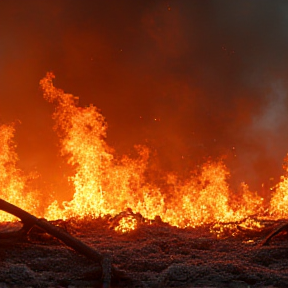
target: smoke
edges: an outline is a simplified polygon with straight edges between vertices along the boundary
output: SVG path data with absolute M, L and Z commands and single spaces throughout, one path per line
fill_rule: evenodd
M 270 92 L 266 96 L 266 105 L 263 104 L 263 108 L 260 113 L 257 114 L 252 117 L 251 125 L 243 128 L 240 134 L 243 138 L 244 143 L 241 152 L 242 157 L 238 163 L 238 170 L 242 165 L 242 178 L 249 174 L 247 178 L 250 182 L 263 183 L 268 187 L 273 185 L 280 179 L 274 179 L 275 175 L 283 173 L 281 170 L 282 163 L 280 159 L 284 157 L 287 149 L 287 136 L 286 132 L 287 120 L 287 91 L 283 81 L 279 81 L 272 84 Z
M 128 0 L 92 1 L 62 0 L 56 1 L 18 0 L 0 1 L 0 77 L 1 97 L 0 118 L 5 123 L 18 119 L 23 123 L 17 126 L 17 140 L 21 165 L 29 169 L 35 167 L 50 181 L 60 178 L 62 163 L 57 154 L 57 140 L 52 130 L 53 123 L 50 118 L 53 108 L 43 100 L 37 84 L 47 71 L 53 71 L 56 76 L 55 86 L 80 97 L 80 105 L 94 104 L 101 109 L 108 122 L 108 143 L 121 153 L 128 153 L 134 144 L 145 143 L 157 150 L 160 168 L 182 173 L 202 163 L 206 157 L 216 158 L 225 154 L 235 182 L 245 181 L 257 190 L 272 177 L 277 179 L 281 173 L 282 160 L 288 150 L 286 63 L 288 43 L 287 28 L 288 21 L 286 1 L 261 0 L 261 2 L 244 0 L 238 1 L 221 0 L 201 1 Z

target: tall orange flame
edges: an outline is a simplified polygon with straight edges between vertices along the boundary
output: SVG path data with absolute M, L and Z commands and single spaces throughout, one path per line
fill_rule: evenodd
M 198 171 L 190 173 L 190 177 L 184 181 L 179 179 L 176 174 L 166 174 L 166 182 L 163 186 L 148 182 L 147 175 L 150 152 L 146 146 L 135 146 L 138 157 L 132 159 L 126 155 L 119 157 L 112 148 L 107 145 L 106 140 L 107 124 L 103 116 L 97 108 L 92 105 L 84 108 L 76 106 L 78 98 L 54 87 L 53 82 L 54 77 L 53 73 L 47 73 L 46 77 L 41 80 L 40 84 L 44 92 L 44 98 L 48 101 L 55 104 L 55 111 L 53 115 L 55 122 L 55 129 L 60 139 L 60 153 L 68 159 L 68 163 L 73 167 L 73 174 L 68 178 L 74 190 L 73 199 L 60 203 L 56 200 L 47 207 L 44 216 L 48 219 L 66 219 L 72 217 L 82 218 L 87 217 L 97 218 L 106 215 L 115 216 L 124 211 L 131 211 L 127 217 L 120 220 L 117 230 L 128 231 L 137 227 L 137 222 L 133 217 L 140 214 L 148 221 L 160 216 L 163 221 L 181 228 L 199 226 L 205 224 L 214 224 L 215 230 L 222 230 L 218 223 L 230 223 L 242 221 L 243 227 L 259 227 L 259 222 L 255 219 L 260 216 L 271 219 L 288 218 L 288 165 L 284 165 L 285 175 L 281 178 L 272 195 L 270 203 L 264 207 L 264 199 L 255 193 L 251 192 L 246 184 L 242 184 L 242 193 L 236 197 L 230 190 L 228 183 L 230 174 L 223 161 L 208 161 Z M 6 200 L 38 216 L 42 216 L 39 209 L 39 192 L 28 187 L 28 181 L 32 176 L 26 176 L 17 166 L 18 159 L 13 140 L 15 130 L 13 125 L 1 125 L 0 130 L 0 170 L 1 198 Z M 0 213 L 0 221 L 9 221 L 15 219 L 4 213 Z
M 56 109 L 53 117 L 56 122 L 55 128 L 61 139 L 61 155 L 68 155 L 68 162 L 75 166 L 75 173 L 69 180 L 74 184 L 75 192 L 72 201 L 62 203 L 63 209 L 61 209 L 56 201 L 48 208 L 46 218 L 65 218 L 75 216 L 82 218 L 88 215 L 94 217 L 110 214 L 115 215 L 128 208 L 143 215 L 146 219 L 154 219 L 157 215 L 161 216 L 162 220 L 178 227 L 197 226 L 206 223 L 237 221 L 243 219 L 256 212 L 260 209 L 263 199 L 249 191 L 248 187 L 243 188 L 243 194 L 242 205 L 238 204 L 236 210 L 231 208 L 229 201 L 230 190 L 227 181 L 230 174 L 222 161 L 206 163 L 201 169 L 200 175 L 192 175 L 185 183 L 181 183 L 175 175 L 167 175 L 167 184 L 172 185 L 173 194 L 169 196 L 163 187 L 156 187 L 155 184 L 147 183 L 144 174 L 149 156 L 149 151 L 147 147 L 137 146 L 139 157 L 135 160 L 125 156 L 120 160 L 115 160 L 114 152 L 105 142 L 107 125 L 103 117 L 97 109 L 93 106 L 82 108 L 76 106 L 75 97 L 55 88 L 52 82 L 54 75 L 50 73 L 41 81 L 45 99 L 56 104 Z

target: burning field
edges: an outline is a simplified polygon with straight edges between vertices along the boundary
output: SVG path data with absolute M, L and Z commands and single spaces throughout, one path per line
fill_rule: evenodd
M 25 287 L 128 287 L 154 288 L 159 287 L 226 287 L 231 288 L 288 287 L 288 81 L 287 0 L 240 0 L 180 0 L 82 0 L 0 0 L 0 279 L 0 288 Z
M 55 88 L 52 81 L 55 76 L 51 73 L 47 73 L 46 77 L 41 80 L 40 84 L 44 92 L 44 98 L 55 105 L 55 111 L 52 117 L 55 122 L 54 128 L 60 140 L 60 153 L 67 161 L 70 166 L 70 174 L 67 178 L 73 192 L 72 200 L 59 203 L 56 199 L 46 205 L 41 198 L 41 194 L 32 184 L 39 176 L 36 172 L 26 175 L 17 167 L 17 156 L 13 140 L 14 130 L 13 125 L 1 125 L 1 168 L 2 198 L 20 207 L 37 216 L 51 220 L 76 218 L 80 219 L 104 217 L 108 215 L 113 218 L 127 212 L 119 222 L 116 230 L 127 232 L 136 228 L 136 223 L 133 219 L 133 215 L 138 214 L 147 222 L 153 221 L 158 217 L 165 223 L 180 228 L 197 227 L 213 223 L 215 231 L 221 237 L 222 227 L 221 223 L 242 223 L 243 228 L 248 229 L 261 228 L 261 220 L 276 220 L 287 218 L 288 184 L 286 159 L 284 159 L 284 174 L 278 184 L 271 188 L 270 194 L 266 199 L 251 191 L 246 183 L 241 183 L 240 192 L 232 193 L 228 183 L 229 172 L 225 165 L 224 160 L 208 161 L 196 170 L 191 172 L 187 179 L 181 179 L 175 174 L 166 174 L 158 172 L 156 176 L 151 174 L 149 170 L 154 163 L 149 154 L 149 148 L 144 146 L 135 146 L 136 156 L 132 157 L 126 155 L 120 156 L 105 142 L 107 125 L 103 116 L 95 106 L 83 107 L 77 106 L 78 97 L 65 93 L 61 89 Z M 0 220 L 5 221 L 12 220 L 3 212 Z M 233 224 L 229 229 L 233 230 Z
M 191 172 L 185 180 L 175 173 L 166 173 L 153 170 L 153 160 L 149 147 L 138 145 L 131 155 L 120 155 L 106 143 L 107 124 L 99 109 L 94 106 L 82 107 L 78 105 L 79 98 L 53 86 L 53 73 L 48 73 L 40 82 L 45 99 L 54 105 L 54 129 L 59 138 L 60 154 L 69 166 L 67 179 L 72 195 L 71 200 L 59 201 L 55 192 L 47 190 L 48 196 L 36 185 L 40 176 L 35 171 L 27 175 L 19 168 L 14 139 L 15 125 L 4 124 L 0 128 L 1 152 L 0 156 L 1 198 L 38 217 L 31 221 L 14 214 L 22 219 L 25 237 L 19 235 L 21 225 L 12 213 L 1 212 L 2 243 L 0 250 L 1 259 L 0 278 L 2 287 L 100 287 L 104 280 L 104 287 L 116 287 L 288 287 L 287 235 L 286 229 L 288 193 L 287 162 L 284 158 L 283 175 L 278 183 L 264 196 L 251 191 L 244 182 L 237 193 L 229 186 L 229 171 L 225 164 L 225 159 L 210 160 Z M 62 230 L 88 245 L 104 262 L 97 263 L 84 252 L 85 258 L 71 245 L 43 228 L 39 218 L 44 218 Z M 66 249 L 61 241 L 75 250 Z M 103 259 L 109 259 L 107 266 Z M 111 279 L 105 283 L 105 277 Z

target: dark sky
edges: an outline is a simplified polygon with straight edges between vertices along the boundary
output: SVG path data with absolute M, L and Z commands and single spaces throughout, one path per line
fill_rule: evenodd
M 108 122 L 108 143 L 120 153 L 128 153 L 134 145 L 145 143 L 157 151 L 159 164 L 162 169 L 183 172 L 194 167 L 210 155 L 213 160 L 225 154 L 235 182 L 245 181 L 254 189 L 260 190 L 260 185 L 281 174 L 283 158 L 288 151 L 287 81 L 288 73 L 288 2 L 284 0 L 180 0 L 165 1 L 151 0 L 0 0 L 0 119 L 2 123 L 9 123 L 18 119 L 16 138 L 21 167 L 28 170 L 36 167 L 50 182 L 62 171 L 58 167 L 61 161 L 57 155 L 57 137 L 52 130 L 53 122 L 50 118 L 54 108 L 43 99 L 38 82 L 49 70 L 56 74 L 55 86 L 80 97 L 80 105 L 84 106 L 92 103 L 101 109 Z

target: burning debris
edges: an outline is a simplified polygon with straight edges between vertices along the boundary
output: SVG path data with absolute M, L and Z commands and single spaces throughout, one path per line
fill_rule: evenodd
M 133 230 L 135 230 L 140 223 L 145 221 L 141 214 L 137 213 L 133 213 L 132 209 L 127 209 L 127 210 L 120 213 L 111 219 L 109 220 L 110 224 L 109 228 L 111 229 L 115 229 L 116 232 L 123 233 L 127 233 Z

